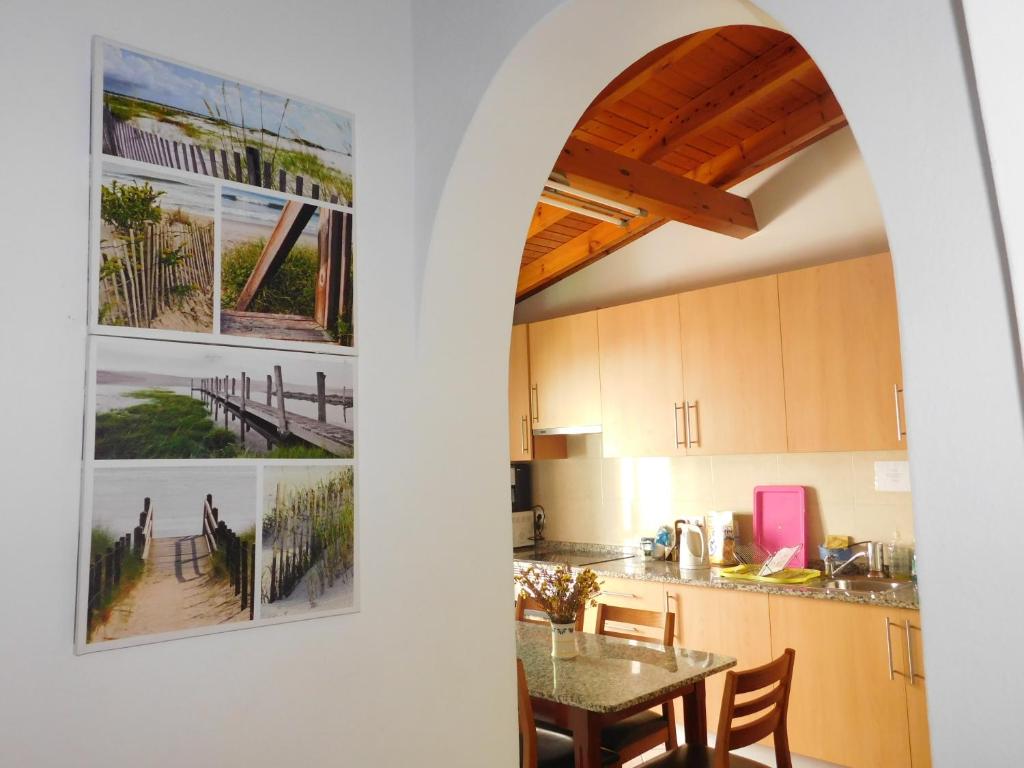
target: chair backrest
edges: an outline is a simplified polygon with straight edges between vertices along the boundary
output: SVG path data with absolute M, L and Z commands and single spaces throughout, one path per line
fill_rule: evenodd
M 787 731 L 787 716 L 795 656 L 795 650 L 787 648 L 780 657 L 762 666 L 738 672 L 727 671 L 718 730 L 713 768 L 729 768 L 728 752 L 757 742 L 773 734 L 777 768 L 792 768 Z M 735 701 L 738 695 L 764 691 L 768 690 L 741 702 Z M 741 718 L 754 718 L 740 724 L 733 722 Z
M 537 740 L 536 727 L 522 659 L 517 659 L 518 717 L 522 768 L 537 768 Z
M 645 627 L 661 631 L 660 643 L 665 646 L 671 646 L 673 642 L 675 614 L 671 612 L 660 613 L 655 611 L 611 605 L 599 604 L 597 611 L 596 634 L 648 642 L 657 641 L 658 638 L 641 634 L 608 629 L 606 625 L 608 621 Z
M 543 607 L 537 600 L 528 596 L 521 596 L 517 598 L 515 605 L 515 619 L 522 622 L 548 625 L 550 624 Z M 581 607 L 577 614 L 576 618 L 575 627 L 576 631 L 582 632 L 584 627 L 585 607 Z M 526 611 L 533 611 L 545 613 L 545 618 L 540 618 L 532 616 L 526 614 Z

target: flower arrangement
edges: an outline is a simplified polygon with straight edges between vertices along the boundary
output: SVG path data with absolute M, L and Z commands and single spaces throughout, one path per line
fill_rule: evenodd
M 578 611 L 582 610 L 588 602 L 592 605 L 597 605 L 595 598 L 600 592 L 600 584 L 595 573 L 588 568 L 574 574 L 568 565 L 560 565 L 554 568 L 545 568 L 530 566 L 515 576 L 515 582 L 521 587 L 519 596 L 532 598 L 538 602 L 553 624 L 570 624 L 575 622 Z

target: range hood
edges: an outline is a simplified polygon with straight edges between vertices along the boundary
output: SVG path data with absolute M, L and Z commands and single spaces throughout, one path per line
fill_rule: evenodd
M 558 427 L 534 428 L 531 433 L 538 436 L 551 435 L 569 435 L 596 434 L 602 432 L 602 425 L 589 425 Z

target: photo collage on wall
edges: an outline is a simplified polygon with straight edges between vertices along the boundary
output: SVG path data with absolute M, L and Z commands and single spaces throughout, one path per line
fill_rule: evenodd
M 344 113 L 97 38 L 94 45 L 89 369 L 87 391 L 76 649 L 83 652 L 358 610 L 356 487 L 357 375 L 354 269 L 353 117 Z

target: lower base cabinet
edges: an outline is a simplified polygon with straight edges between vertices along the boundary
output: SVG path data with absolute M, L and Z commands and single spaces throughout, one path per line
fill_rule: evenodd
M 787 728 L 792 751 L 854 768 L 928 768 L 930 762 L 920 649 L 919 613 L 913 611 L 811 599 L 769 595 L 772 655 L 777 656 L 788 646 L 797 650 Z M 910 676 L 911 663 L 914 667 L 914 680 Z
M 737 658 L 737 669 L 746 669 L 764 664 L 771 660 L 772 651 L 768 595 L 760 593 L 702 587 L 679 586 L 666 588 L 667 610 L 676 613 L 676 646 L 697 650 L 710 650 Z M 706 680 L 706 705 L 709 731 L 714 732 L 718 724 L 725 678 L 725 674 L 716 674 Z M 677 720 L 682 723 L 682 708 L 677 706 Z

